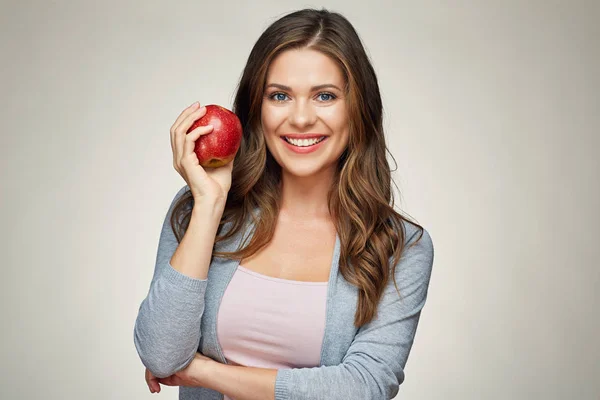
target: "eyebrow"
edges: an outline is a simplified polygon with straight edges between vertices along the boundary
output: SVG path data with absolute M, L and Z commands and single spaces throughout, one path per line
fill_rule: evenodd
M 311 91 L 314 91 L 327 88 L 334 88 L 340 91 L 342 91 L 340 88 L 335 85 L 331 84 L 321 84 L 323 85 L 319 85 L 311 87 Z M 281 90 L 292 91 L 291 87 L 275 83 L 271 83 L 266 86 L 266 88 L 272 87 L 277 88 Z

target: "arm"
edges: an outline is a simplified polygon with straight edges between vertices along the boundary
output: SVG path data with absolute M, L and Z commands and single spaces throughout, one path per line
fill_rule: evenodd
M 203 365 L 202 369 L 195 373 L 197 385 L 215 390 L 237 400 L 308 400 L 324 398 L 335 400 L 373 400 L 392 399 L 397 395 L 399 386 L 404 380 L 404 369 L 414 338 L 421 310 L 425 303 L 433 262 L 433 245 L 428 232 L 424 231 L 422 239 L 404 254 L 396 270 L 398 287 L 403 298 L 399 298 L 392 280 L 386 289 L 378 310 L 378 316 L 371 322 L 360 328 L 341 365 L 282 370 L 227 365 L 211 360 Z M 407 246 L 417 238 L 413 235 Z
M 399 386 L 404 380 L 404 369 L 414 338 L 421 310 L 425 303 L 433 262 L 433 245 L 428 232 L 424 231 L 422 239 L 404 254 L 396 270 L 398 287 L 403 298 L 399 298 L 392 280 L 387 287 L 374 320 L 360 328 L 340 365 L 293 369 L 270 369 L 227 365 L 211 360 L 203 366 L 202 370 L 196 373 L 197 385 L 218 391 L 238 400 L 308 400 L 325 398 L 335 400 L 373 400 L 392 399 L 397 395 Z M 411 244 L 417 238 L 413 235 L 407 245 Z
M 192 361 L 199 345 L 201 320 L 204 309 L 204 296 L 207 284 L 207 274 L 215 236 L 220 216 L 208 207 L 200 208 L 195 204 L 189 227 L 179 245 L 170 226 L 170 219 L 175 203 L 184 193 L 187 186 L 179 191 L 172 202 L 163 223 L 158 248 L 154 273 L 148 294 L 140 306 L 134 329 L 134 342 L 142 363 L 157 377 L 166 377 L 184 368 Z
M 195 378 L 198 386 L 214 390 L 236 400 L 275 400 L 275 383 L 278 370 L 274 369 L 260 368 L 222 364 L 214 360 L 210 360 L 204 365 L 202 370 L 196 374 Z

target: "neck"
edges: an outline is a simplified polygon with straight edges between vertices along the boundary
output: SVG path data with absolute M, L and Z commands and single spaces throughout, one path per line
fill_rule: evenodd
M 328 220 L 332 217 L 329 212 L 329 208 L 327 196 L 333 182 L 335 170 L 331 169 L 309 177 L 300 177 L 287 174 L 282 170 L 282 198 L 280 212 L 281 215 L 291 219 L 303 220 L 308 219 L 324 219 Z

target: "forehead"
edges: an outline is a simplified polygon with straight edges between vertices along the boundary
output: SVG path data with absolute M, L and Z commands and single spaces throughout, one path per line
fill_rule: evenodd
M 338 65 L 328 56 L 318 51 L 311 49 L 294 49 L 284 51 L 275 58 L 269 67 L 267 75 L 267 84 L 274 83 L 290 86 L 293 88 L 301 88 L 328 83 L 335 84 L 342 88 L 344 81 L 343 75 Z

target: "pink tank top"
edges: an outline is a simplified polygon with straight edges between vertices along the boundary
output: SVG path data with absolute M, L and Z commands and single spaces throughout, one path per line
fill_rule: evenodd
M 321 350 L 324 333 L 328 282 L 310 282 L 290 280 L 266 276 L 239 265 L 225 291 L 217 314 L 217 337 L 228 364 L 277 369 L 315 367 L 320 365 Z M 225 395 L 224 400 L 233 400 Z

